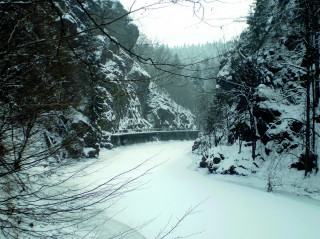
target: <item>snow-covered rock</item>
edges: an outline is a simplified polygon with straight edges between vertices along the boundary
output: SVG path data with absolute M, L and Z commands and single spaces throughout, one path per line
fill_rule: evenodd
M 296 170 L 305 170 L 304 162 L 306 118 L 306 89 L 305 80 L 306 68 L 303 61 L 306 53 L 303 37 L 296 31 L 302 27 L 297 24 L 294 13 L 297 6 L 295 1 L 264 1 L 269 3 L 264 8 L 267 21 L 267 29 L 260 29 L 263 38 L 258 38 L 252 28 L 244 32 L 232 51 L 226 56 L 218 76 L 218 84 L 222 87 L 217 91 L 224 93 L 230 100 L 232 106 L 224 109 L 229 110 L 226 117 L 228 122 L 216 131 L 222 135 L 217 141 L 216 132 L 203 136 L 196 141 L 193 148 L 195 153 L 199 155 L 199 166 L 207 168 L 211 173 L 250 175 L 254 174 L 266 180 L 269 184 L 268 190 L 285 190 L 293 185 L 300 187 L 296 182 L 300 180 L 302 185 L 300 190 L 303 195 L 304 173 Z M 319 176 L 314 168 L 307 181 L 318 181 Z M 314 191 L 319 191 L 320 187 L 313 185 L 308 185 Z M 316 121 L 315 125 L 316 133 L 320 128 Z M 320 143 L 317 135 L 316 136 L 316 146 Z M 261 22 L 264 16 L 258 15 Z M 319 155 L 320 151 L 317 149 L 316 155 Z
M 88 150 L 82 150 L 90 148 L 90 155 L 94 155 L 93 149 L 97 150 L 94 154 L 98 155 L 100 146 L 111 148 L 110 137 L 102 136 L 121 130 L 139 130 L 155 128 L 186 129 L 195 129 L 195 120 L 191 112 L 178 105 L 166 94 L 159 93 L 147 72 L 134 60 L 126 50 L 131 48 L 136 42 L 138 35 L 138 29 L 131 21 L 129 17 L 125 17 L 125 21 L 121 21 L 90 31 L 86 29 L 96 29 L 95 23 L 85 14 L 84 7 L 97 23 L 104 23 L 102 18 L 112 19 L 124 15 L 125 11 L 118 1 L 110 0 L 106 1 L 96 0 L 82 5 L 74 4 L 70 1 L 59 1 L 57 6 L 63 14 L 62 18 L 67 32 L 74 33 L 75 29 L 83 33 L 70 41 L 70 45 L 74 47 L 74 53 L 79 55 L 85 63 L 82 77 L 84 81 L 83 92 L 80 106 L 73 107 L 65 119 L 68 129 L 66 134 L 61 135 L 67 143 L 73 138 L 73 143 L 66 146 L 68 156 L 77 157 L 89 155 Z M 77 123 L 73 123 L 74 118 L 79 119 Z M 61 19 L 57 17 L 56 22 L 60 23 Z

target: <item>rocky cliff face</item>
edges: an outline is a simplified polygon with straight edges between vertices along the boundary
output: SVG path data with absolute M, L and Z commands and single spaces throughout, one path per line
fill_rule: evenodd
M 168 96 L 158 93 L 152 79 L 130 55 L 130 50 L 135 44 L 139 35 L 138 29 L 127 15 L 126 11 L 118 1 L 112 0 L 103 1 L 99 0 L 85 2 L 73 0 L 64 1 L 56 0 L 51 3 L 47 2 L 29 1 L 16 4 L 2 4 L 0 10 L 7 17 L 5 22 L 1 23 L 3 31 L 1 39 L 3 43 L 1 50 L 2 57 L 1 61 L 3 80 L 8 84 L 3 84 L 1 88 L 2 93 L 9 89 L 7 96 L 1 98 L 3 105 L 3 118 L 10 114 L 14 114 L 17 119 L 24 113 L 19 111 L 22 105 L 30 112 L 35 112 L 34 117 L 27 118 L 26 121 L 13 125 L 19 133 L 29 121 L 33 122 L 31 131 L 36 129 L 33 136 L 46 148 L 59 153 L 58 157 L 90 157 L 98 155 L 100 147 L 112 147 L 110 140 L 110 134 L 115 131 L 129 129 L 169 128 L 194 128 L 194 116 L 188 111 L 175 104 Z M 7 122 L 2 121 L 4 128 L 11 128 Z M 4 135 L 5 139 L 10 134 L 8 130 Z M 15 110 L 10 106 L 18 105 Z M 38 105 L 42 105 L 41 112 Z M 23 96 L 19 101 L 19 95 Z M 23 77 L 31 81 L 26 81 Z
M 184 109 L 171 100 L 169 96 L 159 94 L 156 89 L 157 88 L 150 77 L 132 57 L 123 49 L 131 49 L 136 42 L 139 34 L 137 28 L 128 17 L 122 18 L 126 12 L 118 1 L 92 1 L 85 6 L 86 11 L 93 16 L 96 21 L 101 24 L 114 19 L 121 18 L 119 23 L 109 25 L 105 28 L 93 32 L 88 34 L 83 34 L 79 40 L 80 44 L 78 48 L 82 52 L 81 45 L 86 45 L 90 48 L 94 48 L 93 52 L 87 56 L 93 64 L 96 71 L 95 76 L 94 94 L 97 99 L 95 113 L 97 114 L 95 122 L 90 121 L 90 115 L 93 112 L 87 107 L 76 109 L 89 119 L 89 123 L 81 120 L 82 124 L 87 124 L 87 134 L 91 135 L 89 140 L 84 136 L 80 135 L 79 140 L 83 140 L 82 148 L 89 148 L 91 153 L 85 156 L 90 156 L 94 155 L 94 149 L 97 154 L 99 146 L 113 147 L 111 146 L 109 134 L 121 130 L 140 130 L 154 128 L 169 128 L 181 129 L 194 127 L 194 117 L 188 110 Z M 85 13 L 76 5 L 72 5 L 70 1 L 63 3 L 62 11 L 66 19 L 71 23 L 70 28 L 82 31 L 91 27 L 95 27 L 90 19 L 80 17 Z M 83 101 L 90 106 L 90 98 L 84 97 Z M 84 127 L 77 127 L 76 131 L 82 130 Z M 77 156 L 83 154 L 80 150 Z M 163 103 L 155 104 L 155 101 Z M 91 125 L 94 129 L 89 130 Z

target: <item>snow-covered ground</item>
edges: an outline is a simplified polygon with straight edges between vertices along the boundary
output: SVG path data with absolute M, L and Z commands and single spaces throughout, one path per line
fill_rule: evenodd
M 124 224 L 137 229 L 123 238 L 163 238 L 157 234 L 165 235 L 186 213 L 190 212 L 173 232 L 166 238 L 185 238 L 184 236 L 193 235 L 189 238 L 204 239 L 242 239 L 278 239 L 293 239 L 297 238 L 318 239 L 320 234 L 318 226 L 320 222 L 320 201 L 289 195 L 277 195 L 264 192 L 264 186 L 257 180 L 252 181 L 240 179 L 235 176 L 219 176 L 208 174 L 198 170 L 191 154 L 192 141 L 171 141 L 167 142 L 155 142 L 116 148 L 112 150 L 103 150 L 98 160 L 83 172 L 77 182 L 87 182 L 98 183 L 120 173 L 135 167 L 146 160 L 143 164 L 133 171 L 121 176 L 122 180 L 132 179 L 152 168 L 147 174 L 140 178 L 130 187 L 139 187 L 124 195 L 111 206 L 103 215 L 113 218 L 98 229 L 104 233 L 96 233 L 97 238 L 110 238 L 108 232 L 111 228 L 114 233 Z M 101 216 L 91 223 L 100 224 Z M 95 159 L 91 159 L 84 164 L 91 164 Z

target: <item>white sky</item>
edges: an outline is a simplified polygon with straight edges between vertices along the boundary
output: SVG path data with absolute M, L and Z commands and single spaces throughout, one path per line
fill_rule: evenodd
M 221 1 L 213 0 L 206 0 L 207 3 L 202 8 L 199 4 L 193 5 L 180 0 L 177 4 L 167 3 L 171 0 L 120 0 L 127 10 L 131 8 L 135 10 L 145 6 L 151 6 L 144 9 L 139 11 L 131 15 L 142 32 L 146 34 L 149 38 L 171 46 L 178 45 L 203 43 L 221 40 L 229 40 L 239 35 L 246 26 L 244 17 L 248 15 L 253 0 L 225 0 Z M 161 4 L 152 6 L 150 5 L 161 1 Z M 243 22 L 236 22 L 237 19 Z M 200 21 L 203 16 L 204 20 Z

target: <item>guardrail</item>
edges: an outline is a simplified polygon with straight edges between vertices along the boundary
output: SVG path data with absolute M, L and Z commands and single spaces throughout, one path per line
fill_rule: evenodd
M 146 130 L 144 129 L 139 131 L 135 130 L 121 130 L 114 132 L 111 136 L 111 142 L 114 146 L 127 145 L 152 141 L 165 140 L 163 141 L 170 140 L 192 140 L 197 138 L 199 134 L 200 130 L 188 129 L 150 129 Z
M 200 130 L 196 129 L 177 129 L 159 128 L 152 128 L 148 129 L 128 129 L 115 131 L 111 134 L 115 136 L 120 135 L 132 134 L 147 133 L 167 132 L 197 132 Z

